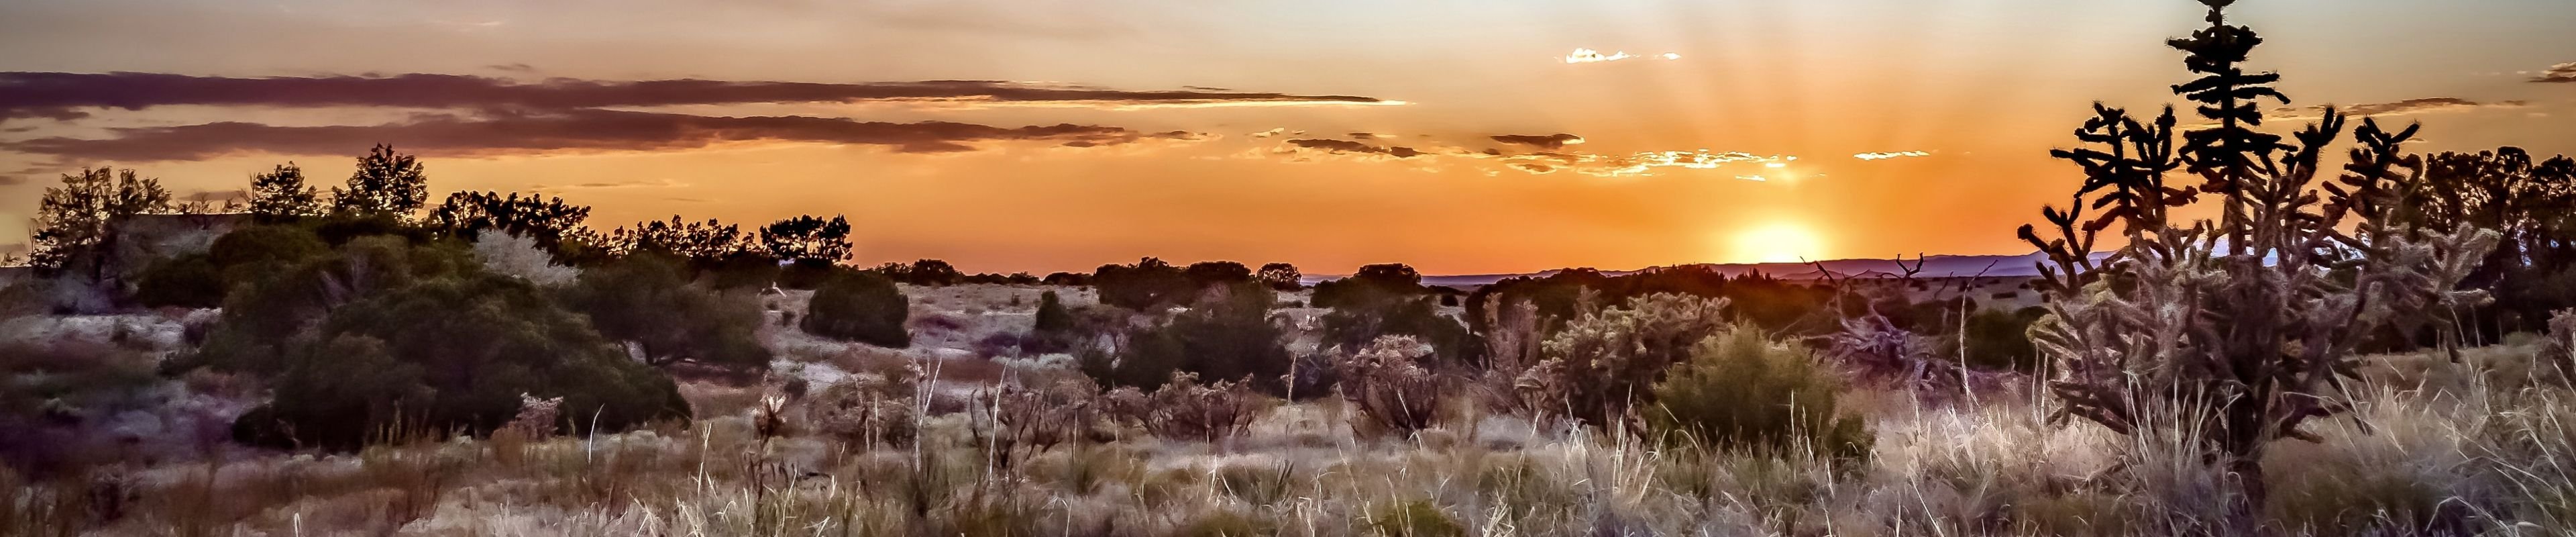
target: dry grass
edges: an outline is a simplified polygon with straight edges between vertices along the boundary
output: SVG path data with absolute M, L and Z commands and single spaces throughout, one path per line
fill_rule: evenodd
M 2278 444 L 2270 457 L 2273 494 L 2268 505 L 2242 506 L 2230 478 L 2172 440 L 2188 435 L 2115 435 L 2090 424 L 2052 425 L 2028 388 L 1978 391 L 1972 404 L 1896 390 L 1860 390 L 1844 403 L 1868 417 L 1877 442 L 1866 461 L 1836 463 L 1789 451 L 1754 453 L 1675 449 L 1626 431 L 1544 427 L 1515 416 L 1459 408 L 1412 437 L 1353 434 L 1351 404 L 1330 399 L 1269 409 L 1238 435 L 1211 442 L 1127 433 L 1108 443 L 1075 440 L 998 457 L 973 410 L 917 418 L 918 442 L 852 442 L 806 426 L 774 439 L 756 433 L 750 415 L 764 387 L 692 386 L 701 422 L 609 436 L 407 442 L 344 455 L 235 454 L 224 459 L 97 467 L 36 480 L 0 473 L 0 534 L 13 535 L 1486 535 L 2135 535 L 2268 533 L 2294 535 L 2566 535 L 2576 525 L 2576 397 L 2560 383 L 2519 381 L 2528 346 L 2471 351 L 2460 364 L 2422 356 L 2379 356 L 2353 417 L 2317 428 L 2327 442 Z

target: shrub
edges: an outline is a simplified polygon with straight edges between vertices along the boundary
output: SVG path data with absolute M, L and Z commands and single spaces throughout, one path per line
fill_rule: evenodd
M 235 423 L 237 436 L 266 445 L 299 444 L 352 449 L 384 433 L 406 431 L 487 433 L 519 414 L 522 395 L 564 399 L 560 407 L 577 429 L 621 430 L 663 419 L 687 419 L 690 409 L 668 377 L 632 361 L 572 313 L 557 307 L 531 285 L 483 273 L 437 278 L 336 306 L 318 327 L 282 345 L 284 370 L 275 384 L 275 401 Z
M 659 364 L 685 360 L 738 369 L 765 368 L 772 356 L 755 336 L 763 317 L 756 304 L 746 296 L 720 294 L 689 284 L 676 263 L 653 254 L 637 254 L 607 265 L 591 268 L 561 294 L 566 308 L 588 315 L 593 326 L 604 336 L 614 340 L 635 342 L 650 362 Z
M 1689 357 L 1695 344 L 1726 327 L 1723 314 L 1727 301 L 1674 294 L 1656 294 L 1631 299 L 1625 307 L 1614 307 L 1576 319 L 1541 345 L 1544 360 L 1523 374 L 1518 382 L 1530 406 L 1581 420 L 1599 427 L 1630 417 L 1632 406 L 1651 402 L 1653 385 L 1662 380 L 1665 370 Z
M 222 271 L 205 254 L 190 254 L 156 261 L 141 272 L 135 283 L 134 300 L 147 307 L 172 307 L 203 308 L 220 306 L 226 289 Z
M 2032 307 L 2013 312 L 1982 311 L 1969 316 L 1965 322 L 1965 332 L 1962 336 L 1966 346 L 1960 357 L 1971 366 L 1990 369 L 2004 369 L 2026 372 L 2039 372 L 2044 365 L 2028 334 L 2030 326 L 2047 313 L 2044 308 Z
M 1127 417 L 1142 424 L 1155 435 L 1166 438 L 1213 442 L 1231 437 L 1248 427 L 1267 407 L 1266 402 L 1246 382 L 1224 381 L 1201 385 L 1196 375 L 1183 372 L 1173 374 L 1169 381 L 1139 402 L 1130 394 L 1123 403 L 1113 394 L 1111 406 L 1124 410 Z
M 554 255 L 541 248 L 537 240 L 512 234 L 495 232 L 479 234 L 473 241 L 473 251 L 486 270 L 493 273 L 518 278 L 543 287 L 559 287 L 570 283 L 580 275 L 580 270 L 554 263 Z
M 802 320 L 802 329 L 820 336 L 890 348 L 901 348 L 910 346 L 911 337 L 904 327 L 910 312 L 907 299 L 891 281 L 880 275 L 852 272 L 835 276 L 816 289 Z
M 805 399 L 803 405 L 807 420 L 817 432 L 835 437 L 857 446 L 894 446 L 910 442 L 916 433 L 917 410 L 920 405 L 917 381 L 920 372 L 917 367 L 889 371 L 886 375 L 862 374 L 834 384 Z
M 1127 344 L 1113 362 L 1094 357 L 1085 371 L 1105 385 L 1154 388 L 1180 371 L 1206 378 L 1249 381 L 1273 393 L 1283 392 L 1282 376 L 1287 372 L 1291 357 L 1285 346 L 1286 333 L 1266 316 L 1273 296 L 1267 288 L 1252 284 L 1234 284 L 1217 300 L 1158 325 L 1129 333 Z
M 1837 401 L 1844 387 L 1832 371 L 1819 365 L 1810 351 L 1794 343 L 1774 341 L 1754 329 L 1729 328 L 1696 344 L 1689 361 L 1675 368 L 1651 388 L 1657 407 L 1645 413 L 1649 427 L 1673 440 L 1689 440 L 1728 450 L 1769 450 L 1814 449 L 1820 456 L 1851 457 L 1867 454 L 1871 441 L 1859 418 L 1841 414 Z
M 1440 387 L 1436 377 L 1415 362 L 1434 353 L 1433 349 L 1410 337 L 1387 335 L 1356 352 L 1345 355 L 1337 363 L 1341 393 L 1357 411 L 1353 416 L 1355 429 L 1393 433 L 1409 437 L 1414 433 L 1431 426 L 1438 410 Z
M 1096 270 L 1089 283 L 1098 289 L 1101 303 L 1142 312 L 1158 312 L 1162 308 L 1187 302 L 1196 288 L 1182 269 L 1155 258 L 1145 258 L 1132 265 L 1103 265 Z
M 1368 517 L 1371 528 L 1380 535 L 1391 537 L 1463 537 L 1469 534 L 1463 525 L 1427 500 L 1415 499 L 1378 504 L 1368 512 Z

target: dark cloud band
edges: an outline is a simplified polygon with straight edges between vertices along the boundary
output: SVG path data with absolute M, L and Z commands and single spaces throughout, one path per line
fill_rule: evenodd
M 109 108 L 132 110 L 171 105 L 257 106 L 291 107 L 354 106 L 455 109 L 567 110 L 587 108 L 766 103 L 953 102 L 1115 107 L 1332 104 L 1377 105 L 1401 102 L 1358 96 L 1243 92 L 1202 89 L 1166 91 L 1132 91 L 1077 86 L 965 80 L 859 83 L 831 83 L 697 80 L 604 81 L 560 79 L 526 83 L 506 79 L 446 74 L 241 78 L 129 72 L 104 73 L 0 72 L 0 120 L 15 118 L 76 119 L 88 115 L 84 110 Z
M 105 138 L 50 137 L 0 143 L 0 148 L 74 161 L 153 161 L 190 160 L 242 153 L 309 154 L 346 154 L 380 141 L 428 156 L 484 156 L 547 152 L 688 149 L 723 143 L 769 141 L 885 146 L 906 154 L 972 151 L 978 142 L 1043 141 L 1078 147 L 1117 145 L 1149 139 L 1196 139 L 1188 132 L 1148 133 L 1112 126 L 1062 124 L 1011 128 L 952 122 L 891 123 L 804 116 L 717 117 L 662 113 L 595 110 L 574 111 L 470 117 L 447 115 L 425 116 L 406 122 L 370 126 L 281 126 L 243 122 L 224 122 L 181 126 L 116 128 Z

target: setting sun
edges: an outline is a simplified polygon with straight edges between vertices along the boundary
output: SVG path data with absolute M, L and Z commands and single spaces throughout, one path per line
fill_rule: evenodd
M 1822 242 L 1816 233 L 1804 225 L 1793 223 L 1771 223 L 1740 232 L 1735 237 L 1735 246 L 1731 260 L 1741 262 L 1781 263 L 1821 259 Z

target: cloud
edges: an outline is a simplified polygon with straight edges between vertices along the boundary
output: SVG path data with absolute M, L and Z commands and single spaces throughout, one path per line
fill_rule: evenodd
M 808 116 L 718 117 L 663 113 L 596 110 L 571 111 L 477 117 L 426 115 L 404 122 L 367 126 L 281 126 L 242 122 L 224 122 L 178 126 L 112 128 L 110 137 L 91 139 L 54 137 L 0 143 L 0 149 L 57 157 L 64 160 L 160 161 L 201 159 L 223 155 L 260 152 L 293 155 L 354 153 L 371 143 L 384 142 L 418 154 L 438 156 L 488 156 L 568 151 L 626 151 L 688 149 L 735 142 L 798 142 L 889 147 L 902 153 L 936 153 L 973 151 L 977 142 L 1046 141 L 1079 146 L 1115 145 L 1151 139 L 1192 137 L 1186 132 L 1147 133 L 1111 126 L 1065 124 L 1011 128 L 952 122 L 891 123 Z
M 1411 147 L 1397 146 L 1383 147 L 1352 141 L 1329 139 L 1290 139 L 1285 143 L 1301 148 L 1322 150 L 1334 154 L 1343 154 L 1348 153 L 1385 155 L 1401 159 L 1412 158 L 1426 154 Z
M 852 83 L 826 83 L 681 79 L 633 81 L 558 79 L 527 83 L 497 78 L 440 74 L 243 78 L 129 72 L 99 73 L 0 72 L 0 120 L 15 118 L 77 119 L 88 115 L 85 109 L 137 109 L 174 105 L 304 107 L 343 106 L 550 111 L 590 108 L 775 103 L 902 102 L 944 104 L 1099 107 L 1117 109 L 1171 107 L 1353 105 L 1398 105 L 1407 103 L 1360 96 L 1189 90 L 1133 91 L 1060 84 L 964 80 Z
M 2576 83 L 2576 62 L 2567 62 L 2554 65 L 2548 69 L 2537 74 L 2528 82 L 2541 83 Z
M 1547 135 L 1495 135 L 1488 138 L 1497 142 L 1508 144 L 1522 145 L 1549 150 L 1559 150 L 1568 145 L 1582 144 L 1586 141 L 1580 136 L 1562 133 Z
M 534 66 L 524 63 L 509 63 L 507 64 L 497 64 L 485 66 L 489 69 L 510 72 L 527 73 L 536 71 Z
M 1931 152 L 1921 151 L 1899 151 L 1897 152 L 1874 152 L 1854 154 L 1855 158 L 1866 161 L 1870 161 L 1902 158 L 1925 157 L 1931 156 Z
M 1621 51 L 1610 54 L 1604 54 L 1599 51 L 1588 48 L 1577 48 L 1563 59 L 1566 64 L 1596 63 L 1609 62 L 1649 57 L 1648 56 L 1632 55 Z M 1670 52 L 1654 56 L 1667 60 L 1680 60 L 1680 54 Z
M 2451 97 L 2434 97 L 2401 100 L 2393 102 L 2357 104 L 2338 108 L 2340 112 L 2353 116 L 2360 117 L 2467 111 L 2482 109 L 2509 108 L 2521 108 L 2529 105 L 2528 101 L 2514 100 L 2483 102 Z M 2274 116 L 2284 119 L 2315 119 L 2321 116 L 2325 106 L 2277 108 Z

